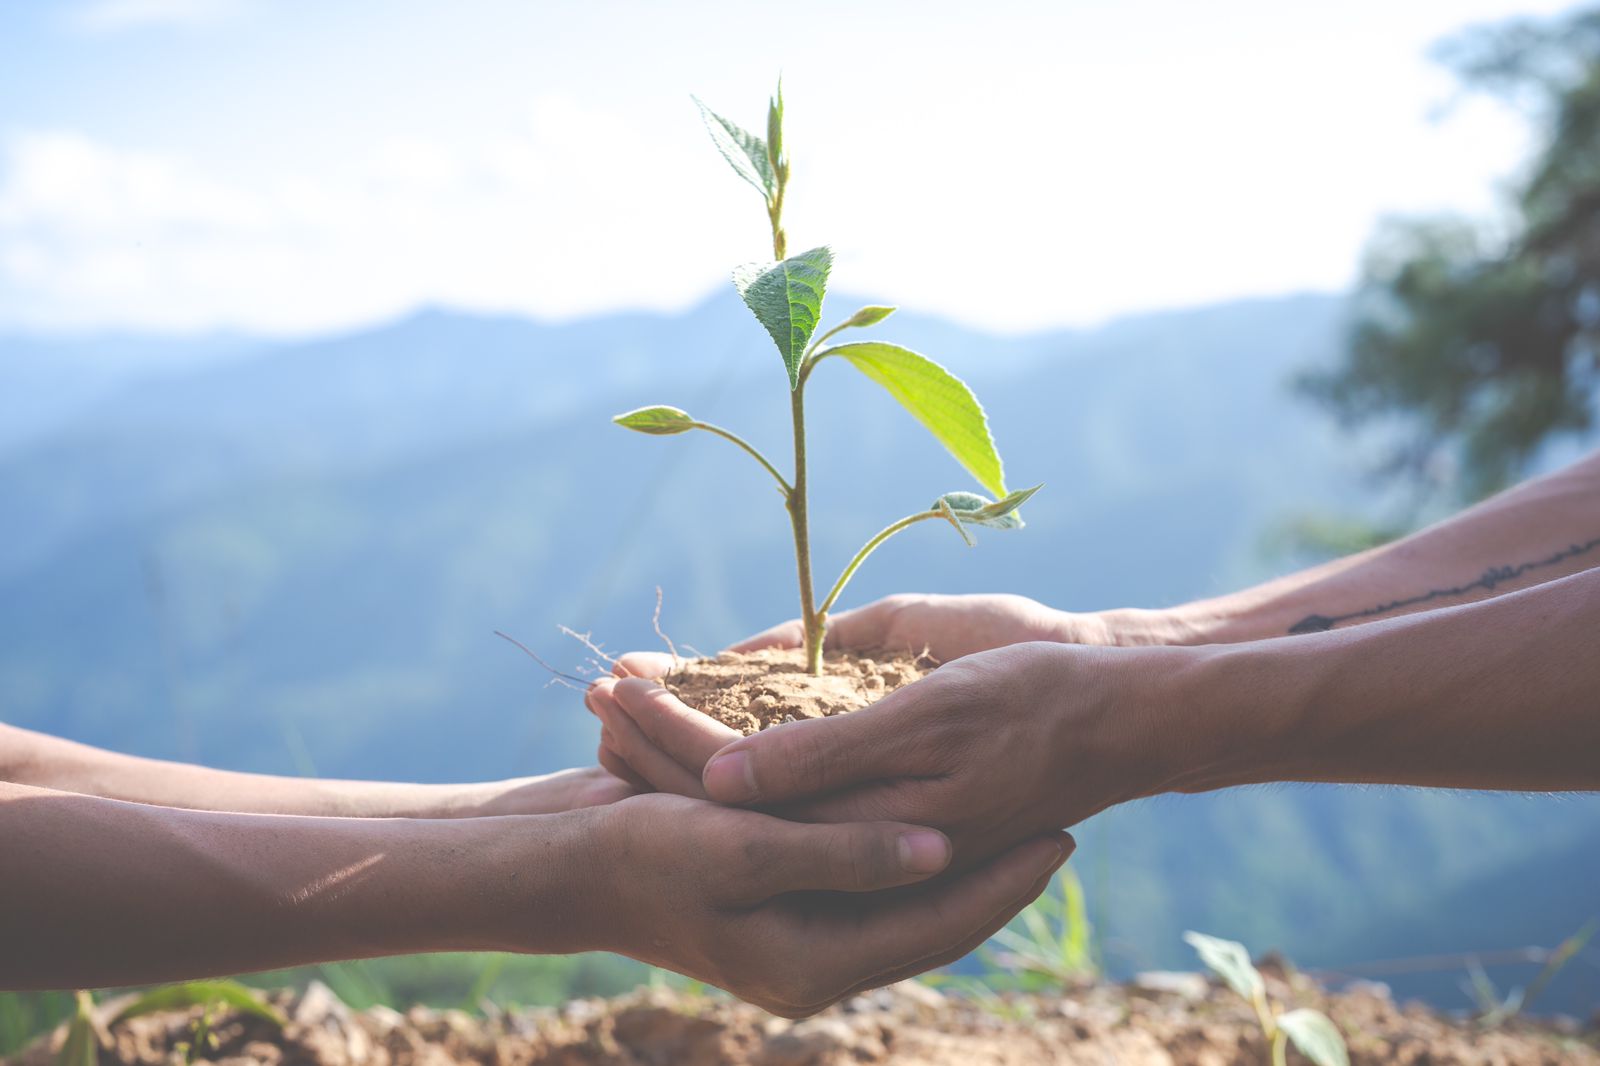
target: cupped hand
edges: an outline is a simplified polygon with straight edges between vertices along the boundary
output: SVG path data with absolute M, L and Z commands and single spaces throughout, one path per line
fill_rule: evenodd
M 936 594 L 897 594 L 829 617 L 824 643 L 827 649 L 924 653 L 941 662 L 1015 643 L 1046 640 L 1103 645 L 1112 642 L 1106 623 L 1095 615 L 1060 612 L 1027 597 L 1011 594 L 940 595 Z M 772 647 L 801 647 L 804 629 L 798 619 L 780 624 L 737 643 L 728 650 L 742 652 Z
M 814 826 L 674 796 L 638 796 L 595 812 L 594 855 L 604 865 L 590 909 L 604 932 L 596 946 L 688 974 L 785 1017 L 804 1017 L 848 996 L 947 964 L 976 948 L 1039 894 L 1074 846 L 1070 835 L 1037 834 L 969 873 L 918 886 L 947 866 L 951 847 L 941 833 L 893 821 Z
M 633 782 L 621 778 L 601 766 L 563 770 L 546 775 L 466 786 L 471 795 L 454 814 L 481 816 L 547 814 L 613 803 L 631 796 L 642 790 L 636 774 Z
M 828 718 L 791 722 L 745 738 L 686 706 L 658 684 L 637 678 L 603 683 L 590 692 L 589 703 L 606 725 L 605 757 L 654 788 L 744 806 L 757 806 L 809 821 L 905 820 L 938 828 L 950 836 L 964 865 L 1046 830 L 1065 828 L 1108 806 L 1166 790 L 1175 770 L 1166 754 L 1179 739 L 1161 717 L 1165 708 L 1131 700 L 1123 681 L 1132 671 L 1158 671 L 1179 649 L 1102 649 L 1034 642 L 962 657 L 862 710 Z

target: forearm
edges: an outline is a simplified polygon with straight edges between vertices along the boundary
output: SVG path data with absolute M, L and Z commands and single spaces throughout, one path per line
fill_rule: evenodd
M 1322 781 L 1532 791 L 1600 789 L 1600 574 L 1600 568 L 1478 603 L 1305 638 L 1190 650 L 1191 659 L 1162 682 L 1171 686 L 1165 706 L 1186 708 L 1195 717 L 1174 723 L 1173 734 L 1184 737 L 1186 751 L 1168 750 L 1177 770 L 1170 787 L 1187 792 L 1268 781 Z
M 165 981 L 342 959 L 434 950 L 577 951 L 587 933 L 579 907 L 588 870 L 585 825 L 592 812 L 460 821 L 315 818 L 185 811 L 0 783 L 0 852 L 6 859 L 0 885 L 0 988 L 92 987 Z
M 1600 565 L 1600 453 L 1552 474 L 1526 483 L 1397 542 L 1293 574 L 1244 591 L 1167 610 L 1105 612 L 1112 640 L 1128 644 L 1182 644 L 1227 643 L 1325 631 L 1481 600 L 1550 581 Z
M 242 773 L 124 755 L 0 724 L 0 781 L 134 802 L 199 810 L 344 817 L 458 817 L 485 813 L 486 806 L 511 783 L 475 785 L 429 785 L 389 782 L 342 781 Z

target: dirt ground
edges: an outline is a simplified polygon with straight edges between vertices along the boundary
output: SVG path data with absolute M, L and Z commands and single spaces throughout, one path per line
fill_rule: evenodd
M 725 652 L 713 658 L 687 660 L 682 669 L 664 677 L 661 682 L 685 703 L 746 735 L 792 719 L 825 717 L 861 708 L 883 697 L 886 693 L 920 678 L 936 666 L 931 660 L 900 653 L 866 657 L 847 652 L 826 652 L 823 675 L 815 678 L 805 671 L 804 653 L 796 649 L 771 649 L 745 654 Z
M 1050 995 L 1007 998 L 983 1004 L 910 982 L 868 994 L 801 1022 L 788 1022 L 729 999 L 652 989 L 614 1000 L 575 1000 L 558 1009 L 529 1009 L 476 1017 L 457 1011 L 350 1010 L 321 985 L 271 998 L 291 1020 L 281 1032 L 261 1020 L 228 1015 L 217 1022 L 218 1045 L 204 1060 L 236 1066 L 347 1066 L 452 1066 L 458 1064 L 593 1066 L 863 1066 L 1021 1066 L 1038 1063 L 1122 1066 L 1268 1064 L 1268 1052 L 1249 1009 L 1225 990 L 1193 974 L 1157 974 L 1125 986 L 1095 985 Z M 1491 1032 L 1415 1005 L 1396 1005 L 1381 985 L 1365 985 L 1329 995 L 1299 976 L 1270 975 L 1269 988 L 1278 1003 L 1324 1009 L 1346 1034 L 1353 1064 L 1515 1066 L 1600 1064 L 1600 1031 L 1569 1019 L 1515 1021 Z M 137 1018 L 102 1034 L 101 1066 L 178 1063 L 196 1011 Z M 49 1066 L 62 1030 L 10 1060 L 19 1066 Z M 112 1018 L 120 1004 L 106 1003 L 99 1014 Z

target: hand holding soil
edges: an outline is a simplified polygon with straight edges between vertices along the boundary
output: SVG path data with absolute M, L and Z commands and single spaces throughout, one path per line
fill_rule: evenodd
M 606 761 L 648 786 L 781 812 L 787 817 L 826 822 L 906 818 L 941 829 L 953 839 L 959 863 L 969 864 L 1037 833 L 1070 825 L 1108 806 L 1160 790 L 1161 743 L 1138 735 L 1142 716 L 1130 713 L 1115 700 L 1104 658 L 1115 651 L 1033 641 L 966 656 L 860 710 L 826 718 L 790 722 L 746 738 L 688 706 L 659 684 L 638 678 L 601 682 L 587 699 L 607 729 Z
M 638 796 L 598 812 L 597 857 L 603 864 L 585 908 L 600 936 L 587 947 L 617 951 L 709 982 L 784 1017 L 807 1016 L 843 998 L 953 961 L 974 949 L 1035 898 L 1074 847 L 1069 835 L 1040 833 L 972 872 L 890 895 L 843 897 L 839 893 L 868 893 L 922 882 L 945 869 L 950 859 L 950 843 L 938 832 L 886 821 L 828 826 L 803 824 L 673 796 Z
M 966 595 L 898 594 L 829 617 L 824 648 L 868 653 L 886 650 L 927 656 L 941 664 L 973 653 L 1022 642 L 1044 640 L 1090 644 L 1117 644 L 1119 633 L 1100 615 L 1061 612 L 1030 598 L 1013 594 L 972 594 Z M 767 648 L 802 648 L 805 627 L 795 618 L 731 645 L 730 652 L 749 652 Z M 644 676 L 656 676 L 658 665 L 639 671 Z

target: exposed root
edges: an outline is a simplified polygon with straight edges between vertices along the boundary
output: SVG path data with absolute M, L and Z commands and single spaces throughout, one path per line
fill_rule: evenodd
M 518 648 L 552 675 L 550 684 L 558 683 L 567 687 L 585 691 L 594 686 L 596 682 L 579 678 L 556 669 L 520 641 L 499 630 L 494 630 L 495 634 Z
M 578 633 L 564 625 L 558 625 L 558 629 L 564 634 L 580 642 L 596 657 L 589 660 L 590 666 L 599 674 L 611 674 L 620 669 L 625 676 L 632 676 L 630 671 L 623 667 L 620 661 L 605 651 L 602 646 L 593 640 L 591 632 Z M 602 662 L 612 668 L 608 670 Z
M 659 584 L 656 588 L 656 602 L 652 620 L 653 627 L 657 636 L 665 643 L 673 659 L 673 672 L 681 670 L 681 660 L 676 647 L 672 641 L 664 632 L 660 624 L 660 617 L 663 601 L 663 590 Z

